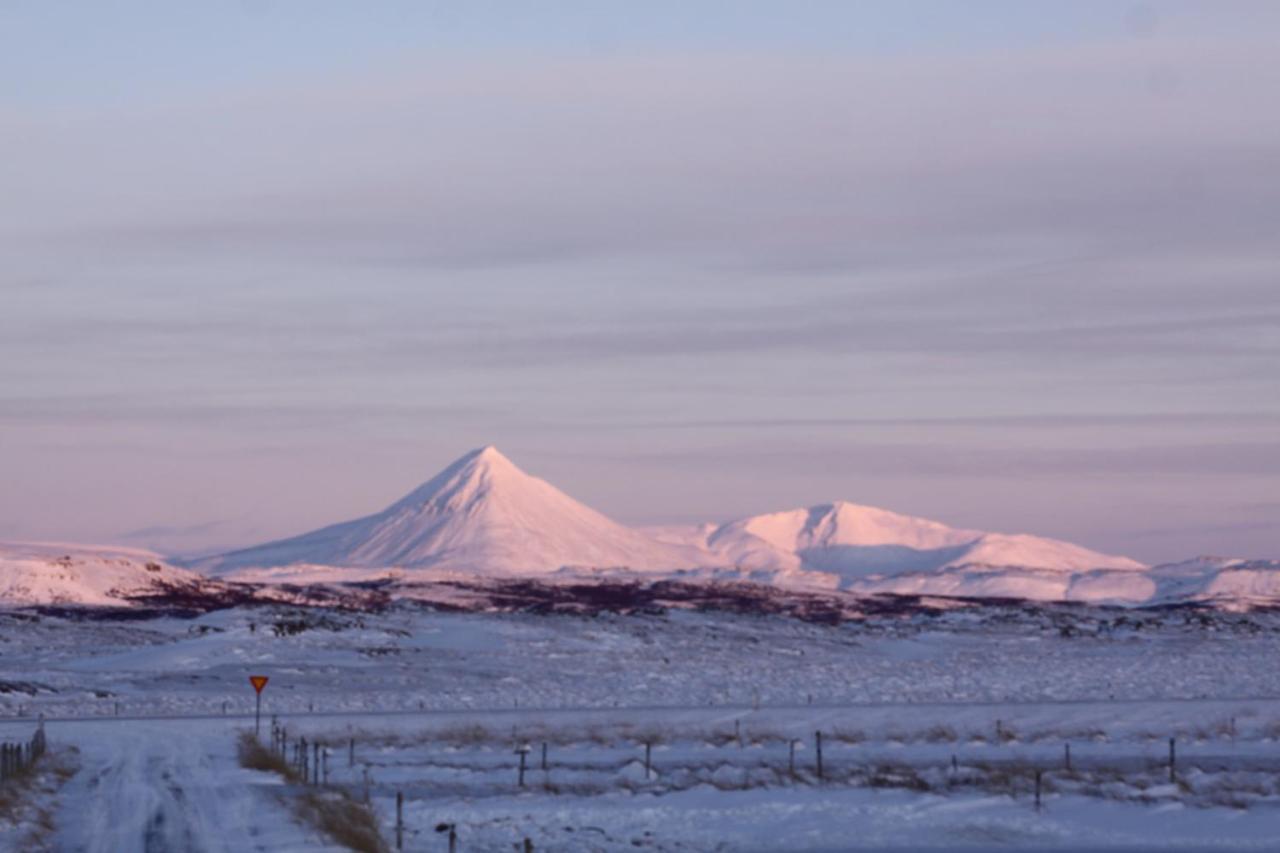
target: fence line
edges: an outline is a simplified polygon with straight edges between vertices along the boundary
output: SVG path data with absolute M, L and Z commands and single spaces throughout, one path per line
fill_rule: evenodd
M 0 745 L 0 784 L 27 772 L 44 754 L 48 745 L 42 723 L 29 741 L 5 742 Z

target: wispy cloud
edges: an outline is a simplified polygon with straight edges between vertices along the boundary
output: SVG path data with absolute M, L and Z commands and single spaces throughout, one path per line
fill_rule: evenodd
M 581 455 L 630 465 L 664 467 L 693 472 L 729 466 L 748 467 L 763 474 L 788 466 L 811 470 L 843 471 L 852 476 L 929 478 L 946 477 L 1019 481 L 1029 478 L 1056 478 L 1064 476 L 1103 475 L 1109 478 L 1129 476 L 1241 475 L 1268 477 L 1280 475 L 1280 442 L 1237 442 L 1097 447 L 993 447 L 984 445 L 905 442 L 812 440 L 792 445 L 780 441 L 767 444 L 741 442 L 705 444 L 679 452 L 638 451 Z
M 620 514 L 644 514 L 673 482 L 644 477 L 687 469 L 741 492 L 801 494 L 870 472 L 908 484 L 996 475 L 1010 494 L 1045 488 L 1045 479 L 1211 477 L 1251 487 L 1277 471 L 1274 401 L 1280 399 L 1280 259 L 1271 224 L 1280 218 L 1280 76 L 1269 4 L 1186 4 L 1135 29 L 1116 11 L 1108 29 L 1023 41 L 918 39 L 909 50 L 847 49 L 845 36 L 796 50 L 764 31 L 702 51 L 679 39 L 620 50 L 407 50 L 394 61 L 198 86 L 156 85 L 145 99 L 15 101 L 0 109 L 0 292 L 0 467 L 16 473 L 0 491 L 0 516 L 38 523 L 58 482 L 74 518 L 114 510 L 115 483 L 148 455 L 219 462 L 189 470 L 217 480 L 224 509 L 236 481 L 258 485 L 265 461 L 316 471 L 344 455 L 404 454 L 361 481 L 362 495 L 400 488 L 402 471 L 501 434 L 546 459 L 591 459 L 600 469 L 580 482 L 602 488 L 624 473 L 637 486 L 619 499 Z M 1178 499 L 1205 505 L 1205 524 L 1233 524 L 1230 494 L 1182 487 Z M 326 515 L 324 489 L 298 489 L 299 514 Z M 120 513 L 94 530 L 141 527 Z M 150 468 L 154 489 L 179 492 Z

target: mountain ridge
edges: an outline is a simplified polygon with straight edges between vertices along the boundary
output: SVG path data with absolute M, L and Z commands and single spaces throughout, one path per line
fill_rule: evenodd
M 585 581 L 619 577 L 719 582 L 746 581 L 794 589 L 838 591 L 855 594 L 1066 600 L 1123 604 L 1195 601 L 1267 603 L 1280 600 L 1280 562 L 1206 557 L 1155 567 L 1050 538 L 966 529 L 845 500 L 716 523 L 651 529 L 627 528 L 519 468 L 491 445 L 469 452 L 379 512 L 291 537 L 204 558 L 166 561 L 142 550 L 50 545 L 53 551 L 79 548 L 83 557 L 74 561 L 0 547 L 0 600 L 109 602 L 143 593 L 159 580 L 174 586 L 202 577 L 175 565 L 247 584 L 301 586 L 375 581 L 407 585 L 485 577 Z
M 492 445 L 469 452 L 378 513 L 292 537 L 194 562 L 196 567 L 219 572 L 300 564 L 411 569 L 420 568 L 458 569 L 491 574 L 547 573 L 569 567 L 630 569 L 641 572 L 717 568 L 771 573 L 797 583 L 814 574 L 832 574 L 840 586 L 870 576 L 937 570 L 975 562 L 1052 570 L 1143 569 L 1143 564 L 1042 537 L 953 528 L 938 522 L 844 501 L 759 515 L 662 536 L 623 526 L 575 500 L 543 480 L 526 474 Z
M 173 566 L 156 553 L 138 548 L 91 545 L 56 542 L 0 542 L 0 601 L 19 601 L 27 604 L 46 605 L 68 604 L 110 606 L 125 604 L 131 599 L 172 589 L 199 584 L 204 578 L 198 573 Z

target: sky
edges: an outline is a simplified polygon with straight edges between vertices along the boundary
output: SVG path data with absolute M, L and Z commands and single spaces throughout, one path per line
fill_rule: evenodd
M 1231 1 L 1150 3 L 1026 0 L 523 2 L 42 2 L 0 1 L 0 538 L 132 544 L 185 553 L 249 544 L 379 510 L 471 448 L 493 443 L 519 465 L 625 524 L 683 524 L 847 499 L 971 528 L 1049 535 L 1153 563 L 1207 554 L 1280 558 L 1280 3 Z

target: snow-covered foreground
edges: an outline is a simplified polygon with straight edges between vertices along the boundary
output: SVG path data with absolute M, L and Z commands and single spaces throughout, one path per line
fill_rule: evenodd
M 311 850 L 327 844 L 279 801 L 280 779 L 236 765 L 236 733 L 253 722 L 249 674 L 266 674 L 264 733 L 274 716 L 289 734 L 328 745 L 330 781 L 362 796 L 366 778 L 387 839 L 393 837 L 395 794 L 405 794 L 406 850 L 447 850 L 439 823 L 455 823 L 463 850 L 508 850 L 528 837 L 538 850 L 841 850 L 967 846 L 985 849 L 1280 849 L 1280 615 L 993 607 L 829 625 L 782 617 L 676 611 L 627 615 L 447 614 L 401 605 L 380 614 L 241 607 L 188 619 L 76 620 L 30 612 L 0 614 L 0 738 L 27 737 L 41 712 L 54 747 L 79 749 L 80 771 L 57 793 L 52 850 Z M 520 788 L 514 746 L 529 744 L 527 783 Z M 1168 738 L 1177 743 L 1176 781 L 1168 780 Z M 815 732 L 823 732 L 824 776 L 817 778 Z M 1034 808 L 1034 771 L 1043 772 L 1042 809 Z
M 320 739 L 330 747 L 328 780 L 361 796 L 366 784 L 388 839 L 394 836 L 395 793 L 404 793 L 406 850 L 446 850 L 440 823 L 455 824 L 463 850 L 514 850 L 527 837 L 543 850 L 831 850 L 924 849 L 958 845 L 981 849 L 1275 849 L 1280 843 L 1280 745 L 1272 728 L 1259 727 L 1258 703 L 1202 702 L 1063 706 L 840 709 L 718 709 L 457 713 L 283 717 L 291 738 Z M 80 748 L 83 768 L 61 794 L 53 850 L 323 850 L 335 848 L 298 823 L 277 799 L 273 777 L 235 767 L 234 736 L 250 720 L 117 720 L 50 722 L 51 738 Z M 1149 727 L 1175 730 L 1195 720 L 1222 720 L 1183 741 L 1178 784 L 1167 784 L 1163 740 L 1151 737 Z M 826 731 L 824 782 L 816 778 L 812 731 Z M 512 743 L 531 744 L 524 788 L 520 786 Z M 1034 807 L 1032 768 L 1047 768 L 1041 810 Z M 1072 773 L 1062 771 L 1063 736 L 1075 737 Z M 994 714 L 1011 712 L 999 725 L 1008 739 L 994 737 Z M 791 737 L 801 741 L 794 772 L 789 764 Z M 1239 715 L 1234 741 L 1225 727 L 1232 713 Z M 540 768 L 542 740 L 549 743 L 547 771 Z M 645 771 L 645 741 L 653 743 L 650 770 Z
M 49 738 L 64 748 L 72 745 L 78 750 L 79 772 L 59 791 L 50 846 L 53 850 L 89 853 L 118 853 L 122 851 L 228 851 L 264 851 L 341 850 L 315 832 L 299 825 L 274 792 L 280 787 L 278 777 L 238 767 L 233 727 L 227 720 L 193 722 L 178 721 L 134 723 L 115 721 L 85 721 L 48 725 Z

